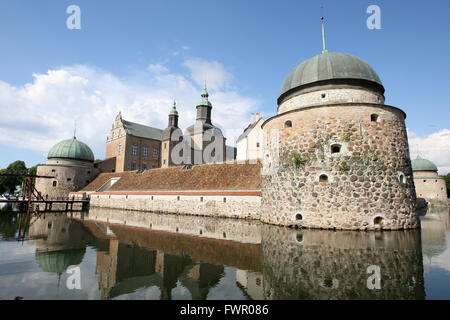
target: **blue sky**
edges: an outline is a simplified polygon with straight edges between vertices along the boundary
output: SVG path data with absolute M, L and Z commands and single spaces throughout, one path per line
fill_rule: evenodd
M 267 1 L 245 0 L 176 1 L 30 0 L 3 0 L 0 4 L 0 119 L 0 168 L 17 159 L 25 160 L 28 166 L 45 162 L 49 146 L 62 139 L 69 138 L 73 129 L 73 119 L 77 119 L 78 137 L 92 147 L 97 158 L 104 157 L 104 141 L 117 111 L 121 110 L 129 119 L 164 128 L 171 99 L 175 98 L 183 111 L 181 125 L 187 126 L 194 116 L 195 104 L 200 94 L 202 79 L 209 79 L 214 120 L 224 129 L 242 130 L 251 112 L 262 112 L 265 118 L 275 115 L 278 90 L 291 69 L 304 60 L 321 52 L 320 4 L 325 5 L 327 50 L 351 53 L 366 61 L 377 71 L 386 89 L 386 103 L 403 109 L 407 114 L 407 126 L 410 132 L 411 154 L 415 154 L 418 144 L 421 153 L 437 163 L 440 169 L 450 171 L 450 143 L 449 119 L 450 83 L 449 1 L 365 1 L 361 0 L 329 1 Z M 66 8 L 73 3 L 81 8 L 81 30 L 67 30 L 66 25 Z M 381 8 L 381 30 L 370 30 L 366 27 L 367 7 L 373 3 Z M 64 90 L 70 91 L 70 99 L 64 97 Z

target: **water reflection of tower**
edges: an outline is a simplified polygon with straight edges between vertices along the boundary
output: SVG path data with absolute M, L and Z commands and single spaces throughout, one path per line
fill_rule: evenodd
M 268 226 L 263 226 L 262 231 L 262 241 L 264 260 L 264 290 L 266 299 L 318 299 L 322 300 L 335 299 L 425 299 L 420 230 L 405 232 L 379 233 L 334 232 L 313 230 L 302 230 L 296 231 Z M 381 273 L 381 290 L 370 290 L 367 286 L 368 277 L 367 268 L 372 265 L 379 266 Z
M 444 253 L 447 249 L 447 236 L 450 226 L 449 209 L 446 207 L 429 207 L 425 216 L 421 218 L 422 230 L 421 232 L 422 236 L 422 246 L 425 272 L 430 272 L 433 262 L 433 258 L 437 257 Z
M 58 276 L 58 287 L 59 287 L 61 275 L 66 272 L 69 266 L 81 264 L 85 254 L 88 237 L 80 223 L 69 220 L 66 216 L 59 214 L 48 214 L 40 218 L 33 217 L 29 231 L 30 242 L 35 243 L 36 247 L 35 259 L 40 268 L 45 272 L 54 273 Z

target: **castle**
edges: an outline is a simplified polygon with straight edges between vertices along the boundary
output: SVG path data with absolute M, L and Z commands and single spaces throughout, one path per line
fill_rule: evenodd
M 301 63 L 290 72 L 282 85 L 278 98 L 278 113 L 260 125 L 265 137 L 262 147 L 262 163 L 226 164 L 213 158 L 212 165 L 201 161 L 186 169 L 173 161 L 174 154 L 182 156 L 181 164 L 192 163 L 183 161 L 194 159 L 214 141 L 219 141 L 219 149 L 225 150 L 225 140 L 220 129 L 211 124 L 211 106 L 206 88 L 198 105 L 196 123 L 187 129 L 183 137 L 178 127 L 178 113 L 174 104 L 169 116 L 168 126 L 164 131 L 124 121 L 119 113 L 107 141 L 107 159 L 94 167 L 100 173 L 92 183 L 84 175 L 84 167 L 79 171 L 87 185 L 78 185 L 79 192 L 72 192 L 71 196 L 83 197 L 90 196 L 91 206 L 184 214 L 257 219 L 270 224 L 340 230 L 395 230 L 417 228 L 420 224 L 415 212 L 416 194 L 405 123 L 406 114 L 399 108 L 385 104 L 385 89 L 377 73 L 365 62 L 349 54 L 328 51 L 324 49 L 321 53 Z M 190 149 L 181 148 L 173 153 L 176 147 L 186 140 L 191 143 Z M 57 161 L 50 152 L 48 166 Z M 208 129 L 212 135 L 216 139 L 204 139 Z M 56 158 L 66 160 L 66 154 L 61 153 Z
M 234 150 L 227 154 L 226 139 L 219 128 L 212 124 L 211 115 L 212 105 L 205 85 L 204 91 L 201 96 L 201 100 L 196 104 L 197 114 L 195 123 L 187 128 L 184 135 L 178 125 L 179 114 L 174 103 L 168 117 L 168 126 L 163 130 L 123 120 L 121 113 L 117 115 L 106 143 L 105 161 L 109 163 L 107 172 L 117 172 L 143 170 L 185 164 L 196 164 L 225 161 L 223 157 L 234 158 Z M 211 145 L 212 151 L 208 154 L 212 157 L 205 157 L 205 152 Z M 174 150 L 178 144 L 179 148 Z

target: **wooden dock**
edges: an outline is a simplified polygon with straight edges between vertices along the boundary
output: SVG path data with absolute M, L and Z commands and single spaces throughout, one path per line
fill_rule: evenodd
M 76 199 L 53 199 L 55 200 L 33 199 L 30 200 L 26 199 L 17 199 L 0 200 L 0 203 L 14 204 L 18 205 L 21 211 L 27 211 L 29 206 L 39 205 L 39 211 L 53 211 L 54 205 L 58 205 L 55 211 L 73 212 L 74 211 L 85 211 L 89 206 L 90 199 L 82 199 L 84 200 Z M 74 204 L 81 204 L 81 205 L 81 209 L 74 210 Z M 79 208 L 80 206 L 76 206 Z

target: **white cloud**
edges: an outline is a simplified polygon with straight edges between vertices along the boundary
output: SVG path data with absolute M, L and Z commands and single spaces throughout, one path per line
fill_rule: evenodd
M 190 48 L 190 47 L 185 45 L 186 46 L 182 46 L 182 49 L 186 51 L 191 49 Z
M 33 81 L 17 88 L 4 81 L 0 81 L 0 144 L 25 148 L 46 154 L 54 144 L 73 135 L 74 121 L 77 121 L 77 137 L 89 145 L 93 150 L 96 158 L 102 158 L 104 154 L 106 137 L 110 130 L 115 116 L 121 110 L 124 119 L 164 129 L 167 124 L 167 116 L 175 97 L 180 115 L 180 126 L 184 129 L 194 122 L 196 114 L 195 106 L 199 99 L 202 89 L 197 82 L 176 73 L 171 73 L 162 63 L 149 66 L 150 71 L 143 80 L 141 73 L 137 79 L 123 80 L 112 74 L 95 68 L 82 65 L 71 66 L 49 71 L 44 74 L 33 74 Z M 223 90 L 210 90 L 210 100 L 213 105 L 212 120 L 222 128 L 227 138 L 227 143 L 232 145 L 237 137 L 248 124 L 249 113 L 257 110 L 258 101 L 250 97 L 241 96 L 240 92 Z M 203 72 L 204 65 L 212 65 L 214 70 L 226 69 L 218 63 L 197 59 L 203 62 L 199 65 L 190 64 L 192 73 L 197 75 Z M 232 76 L 222 72 L 221 76 L 214 81 L 216 87 L 223 87 L 223 81 L 231 81 Z
M 156 63 L 158 64 L 149 64 L 149 66 L 147 68 L 149 71 L 157 73 L 164 73 L 169 71 L 167 67 L 160 63 Z
M 443 129 L 439 131 L 420 138 L 416 133 L 408 131 L 409 142 L 411 157 L 411 159 L 415 159 L 419 153 L 422 158 L 427 159 L 435 163 L 439 170 L 439 174 L 443 175 L 450 172 L 450 129 Z
M 210 61 L 198 58 L 191 58 L 184 62 L 184 66 L 185 66 L 190 70 L 190 74 L 191 78 L 194 82 L 200 86 L 204 86 L 205 81 L 207 81 L 207 85 L 209 89 L 214 90 L 219 90 L 227 86 L 234 78 L 232 74 L 228 72 L 224 66 L 220 63 L 216 61 Z

